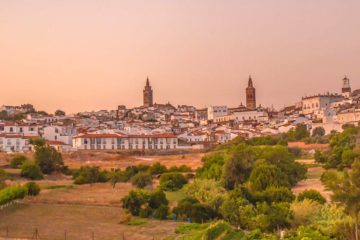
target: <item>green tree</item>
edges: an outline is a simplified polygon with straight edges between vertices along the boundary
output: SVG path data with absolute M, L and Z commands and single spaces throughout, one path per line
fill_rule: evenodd
M 223 166 L 225 162 L 225 158 L 223 153 L 212 153 L 214 154 L 207 155 L 202 158 L 203 166 L 197 170 L 196 176 L 197 178 L 208 179 L 220 180 L 222 175 L 223 167 Z
M 24 162 L 28 160 L 26 156 L 22 155 L 18 155 L 14 156 L 11 160 L 10 165 L 12 168 L 17 168 L 21 167 L 21 166 Z
M 41 170 L 38 165 L 33 162 L 29 161 L 28 161 L 24 163 L 21 168 L 21 176 L 27 178 L 31 179 L 32 180 L 39 180 L 44 178 L 42 173 Z
M 271 164 L 265 164 L 267 163 L 263 164 L 258 164 L 253 170 L 249 178 L 249 185 L 251 190 L 254 191 L 263 191 L 267 189 L 269 187 L 290 187 L 290 185 L 288 181 L 288 177 L 276 166 Z
M 64 116 L 67 114 L 62 110 L 59 109 L 55 111 L 55 116 Z
M 313 130 L 312 135 L 312 137 L 321 137 L 325 136 L 325 129 L 322 127 L 317 127 Z
M 180 189 L 187 183 L 187 179 L 180 173 L 164 173 L 166 174 L 162 174 L 160 178 L 160 188 L 166 191 L 176 191 Z
M 131 178 L 132 185 L 137 187 L 139 188 L 143 188 L 147 186 L 152 184 L 152 177 L 150 173 L 146 172 L 140 172 Z
M 355 160 L 351 167 L 351 171 L 344 171 L 344 175 L 342 178 L 333 172 L 329 172 L 322 176 L 322 180 L 324 180 L 324 184 L 333 191 L 332 200 L 340 203 L 344 205 L 347 213 L 354 219 L 355 223 L 355 239 L 357 240 L 359 239 L 358 228 L 359 217 L 360 207 L 360 160 Z
M 64 165 L 61 153 L 59 153 L 56 149 L 52 147 L 47 145 L 42 145 L 44 146 L 36 146 L 35 150 L 34 157 L 36 163 L 44 174 L 50 174 L 55 171 L 59 171 L 63 169 Z
M 83 167 L 82 167 L 78 170 L 74 171 L 73 175 L 74 183 L 77 184 L 85 184 L 101 182 L 105 182 L 108 180 L 107 177 L 108 175 L 106 171 L 100 171 L 102 170 L 98 167 L 94 167 L 87 166 Z
M 135 216 L 139 216 L 140 212 L 141 209 L 144 204 L 147 203 L 150 197 L 150 195 L 147 191 L 141 190 L 135 190 L 137 191 L 132 190 L 130 193 L 121 200 L 123 205 L 123 208 L 128 210 L 131 214 Z
M 234 149 L 232 154 L 225 164 L 224 167 L 222 178 L 225 188 L 229 189 L 233 189 L 236 185 L 244 183 L 249 177 L 255 162 L 257 155 L 253 147 L 250 147 L 244 144 L 240 144 Z
M 165 165 L 161 165 L 163 164 L 156 162 L 158 163 L 153 164 L 150 168 L 150 170 L 149 168 L 151 174 L 155 175 L 158 174 L 162 174 L 168 171 L 167 170 L 167 169 Z
M 321 195 L 321 193 L 315 190 L 311 189 L 312 190 L 306 190 L 300 193 L 297 198 L 298 201 L 305 201 L 303 200 L 308 199 L 317 202 L 321 204 L 325 204 L 326 203 L 326 199 Z
M 41 190 L 40 186 L 37 183 L 33 182 L 29 182 L 24 185 L 24 186 L 27 190 L 27 195 L 31 196 L 35 196 L 39 194 Z

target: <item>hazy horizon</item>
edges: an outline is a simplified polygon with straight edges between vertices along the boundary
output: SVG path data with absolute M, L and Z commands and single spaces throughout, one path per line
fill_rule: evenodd
M 154 102 L 193 105 L 199 107 L 214 105 L 226 105 L 234 107 L 245 101 L 245 92 L 248 76 L 252 76 L 257 92 L 257 103 L 278 108 L 298 102 L 303 96 L 327 92 L 340 92 L 343 76 L 349 76 L 353 90 L 360 88 L 360 14 L 360 0 L 317 0 L 226 0 L 222 1 L 208 0 L 191 1 L 187 0 L 125 0 L 121 1 L 69 0 L 14 0 L 0 2 L 0 82 L 3 90 L 0 96 L 0 104 L 17 105 L 23 103 L 32 103 L 37 109 L 53 112 L 58 108 L 70 113 L 103 109 L 115 109 L 118 104 L 132 107 L 142 105 L 142 91 L 148 75 L 154 91 Z

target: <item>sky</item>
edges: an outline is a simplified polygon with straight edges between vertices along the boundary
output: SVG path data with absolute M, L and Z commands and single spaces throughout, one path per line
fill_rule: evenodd
M 302 96 L 328 92 L 340 92 L 344 75 L 349 76 L 353 90 L 360 87 L 360 0 L 150 0 L 0 0 L 0 104 L 13 105 L 32 103 L 37 109 L 52 112 L 60 108 L 69 113 L 103 109 L 115 109 L 118 104 L 132 107 L 142 105 L 142 91 L 148 75 L 154 91 L 154 101 L 158 103 L 186 104 L 201 107 L 213 105 L 226 105 L 234 107 L 245 101 L 245 89 L 250 74 L 257 90 L 257 102 L 265 106 L 283 107 L 300 101 Z

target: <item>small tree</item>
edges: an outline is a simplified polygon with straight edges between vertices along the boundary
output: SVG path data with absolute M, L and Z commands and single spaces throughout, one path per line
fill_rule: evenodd
M 108 180 L 107 177 L 107 172 L 105 171 L 101 171 L 99 167 L 91 167 L 87 166 L 85 167 L 81 167 L 79 170 L 75 171 L 73 175 L 75 185 L 76 184 L 84 184 L 101 182 L 105 182 Z
M 187 179 L 180 173 L 164 173 L 160 178 L 160 185 L 161 189 L 168 191 L 176 191 L 180 189 L 187 183 Z
M 149 193 L 147 191 L 141 190 L 136 190 L 138 191 L 131 190 L 133 191 L 130 191 L 129 195 L 125 196 L 122 200 L 123 208 L 128 210 L 131 214 L 135 216 L 139 216 L 141 208 L 142 208 L 143 204 L 147 203 L 150 197 Z
M 40 190 L 40 186 L 34 182 L 30 182 L 26 183 L 24 187 L 27 189 L 27 192 L 29 196 L 35 196 L 39 194 L 41 189 Z
M 167 169 L 165 165 L 161 165 L 163 164 L 156 162 L 158 163 L 153 164 L 150 168 L 150 173 L 154 175 L 159 174 L 161 174 L 167 172 Z
M 55 171 L 60 171 L 64 166 L 64 165 L 61 153 L 60 153 L 54 148 L 50 146 L 46 145 L 41 145 L 43 146 L 36 146 L 35 150 L 34 157 L 36 164 L 38 164 L 41 170 L 44 174 L 50 174 Z
M 44 178 L 42 173 L 41 170 L 38 165 L 33 162 L 29 161 L 23 164 L 21 168 L 21 176 L 27 178 L 31 179 L 32 180 L 39 180 Z
M 59 109 L 55 111 L 55 116 L 64 116 L 67 114 L 62 110 Z
M 325 134 L 325 129 L 322 127 L 317 127 L 313 130 L 312 135 L 314 137 L 323 137 Z
M 135 186 L 139 188 L 143 188 L 147 186 L 152 184 L 152 177 L 150 173 L 146 172 L 140 172 L 136 174 L 136 175 L 132 177 L 131 181 L 133 186 Z
M 326 199 L 321 195 L 321 193 L 315 190 L 311 189 L 312 190 L 306 190 L 300 193 L 297 198 L 298 201 L 305 201 L 303 200 L 308 199 L 317 202 L 321 204 L 325 204 L 326 203 Z
M 13 168 L 17 168 L 21 167 L 21 166 L 24 162 L 28 160 L 26 156 L 22 155 L 17 155 L 13 157 L 10 163 L 10 166 Z

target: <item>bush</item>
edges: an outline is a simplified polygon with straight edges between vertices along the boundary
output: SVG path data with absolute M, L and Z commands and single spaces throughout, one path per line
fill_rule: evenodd
M 74 183 L 77 184 L 84 184 L 101 182 L 105 182 L 109 179 L 107 179 L 107 175 L 108 175 L 106 171 L 102 171 L 98 168 L 100 167 L 91 167 L 85 166 L 87 167 L 82 167 L 78 170 L 73 173 Z
M 39 180 L 44 178 L 40 168 L 39 167 L 39 166 L 32 162 L 28 161 L 23 164 L 21 168 L 21 176 L 27 178 L 31 179 L 32 180 Z
M 162 220 L 166 219 L 168 214 L 169 208 L 167 205 L 162 205 L 160 206 L 156 209 L 155 210 L 153 214 L 153 217 L 157 219 Z
M 301 157 L 302 153 L 302 150 L 300 148 L 296 147 L 292 148 L 289 148 L 289 151 L 293 156 L 299 158 L 297 157 Z
M 317 202 L 321 204 L 325 204 L 326 203 L 326 199 L 320 194 L 321 193 L 315 190 L 306 190 L 304 191 L 298 195 L 297 199 L 298 201 L 302 201 L 306 199 L 308 199 Z
M 174 209 L 174 213 L 183 219 L 189 218 L 194 222 L 200 223 L 214 218 L 216 214 L 209 205 L 199 203 L 199 201 L 193 198 L 187 197 L 179 202 L 177 207 Z
M 131 178 L 132 184 L 132 185 L 137 187 L 139 188 L 143 188 L 147 186 L 152 184 L 152 177 L 150 173 L 144 172 L 140 172 Z
M 178 167 L 176 166 L 171 167 L 168 171 L 169 172 L 191 172 L 192 170 L 189 166 L 185 165 L 182 165 Z
M 156 163 L 152 165 L 149 170 L 151 171 L 149 172 L 153 175 L 160 174 L 167 172 L 167 170 L 166 166 L 159 163 Z
M 160 188 L 166 191 L 176 191 L 180 189 L 187 183 L 187 179 L 180 173 L 166 173 L 160 176 Z
M 10 202 L 17 199 L 21 199 L 25 197 L 27 194 L 27 190 L 25 187 L 21 186 L 10 186 L 12 187 L 8 187 L 0 191 L 0 205 L 2 205 Z
M 169 202 L 168 201 L 164 192 L 160 190 L 159 190 L 150 194 L 150 197 L 148 202 L 149 206 L 153 209 L 157 209 L 158 208 L 161 206 L 167 206 Z
M 131 190 L 133 191 L 130 191 L 129 195 L 126 196 L 121 200 L 123 205 L 123 208 L 128 210 L 131 214 L 135 216 L 139 216 L 141 210 L 143 205 L 149 201 L 150 195 L 147 191 L 141 190 L 136 190 L 138 191 Z
M 27 157 L 23 155 L 16 155 L 18 156 L 14 156 L 11 161 L 10 164 L 11 167 L 13 168 L 17 168 L 21 167 L 22 164 L 27 161 Z
M 35 196 L 39 194 L 41 189 L 40 190 L 40 186 L 34 182 L 29 182 L 24 185 L 24 186 L 27 190 L 27 195 L 31 196 Z

